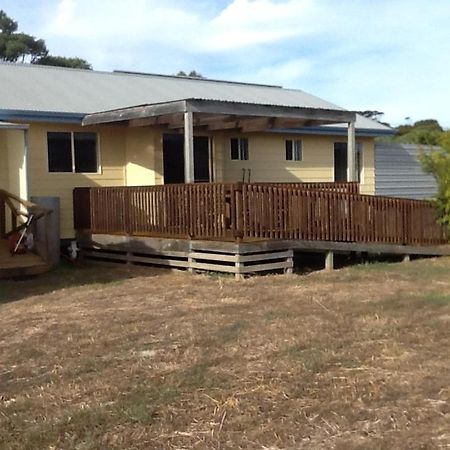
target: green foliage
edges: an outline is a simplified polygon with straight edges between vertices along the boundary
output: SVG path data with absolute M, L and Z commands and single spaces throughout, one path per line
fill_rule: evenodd
M 8 17 L 6 13 L 2 10 L 0 10 L 0 59 L 11 62 L 24 62 L 28 58 L 33 63 L 39 58 L 47 55 L 48 53 L 44 40 L 35 38 L 35 37 L 21 32 L 17 32 L 18 26 L 17 22 Z
M 396 134 L 395 141 L 403 143 L 411 143 L 423 145 L 439 145 L 439 141 L 442 134 L 443 130 L 438 121 L 434 119 L 427 119 L 425 120 L 418 121 L 411 125 L 406 124 L 398 126 L 396 129 Z
M 3 10 L 0 10 L 0 32 L 3 33 L 10 34 L 16 32 L 18 28 L 18 23 L 14 21 L 10 18 L 7 15 Z
M 443 224 L 447 225 L 450 231 L 450 131 L 442 133 L 438 141 L 440 148 L 427 153 L 422 153 L 420 160 L 425 171 L 433 175 L 438 185 L 438 191 L 435 200 L 439 215 L 440 220 Z
M 80 58 L 69 58 L 54 56 L 50 56 L 44 40 L 18 31 L 18 23 L 12 19 L 2 10 L 0 10 L 0 60 L 11 62 L 29 62 L 33 64 L 38 64 L 87 69 L 92 69 L 89 63 Z
M 194 78 L 199 78 L 201 79 L 206 78 L 198 72 L 194 70 L 193 70 L 188 73 L 187 73 L 183 71 L 179 71 L 176 75 L 176 76 Z
M 36 60 L 36 64 L 52 66 L 65 67 L 71 68 L 86 69 L 91 70 L 92 66 L 85 60 L 80 58 L 70 58 L 66 57 L 46 55 Z

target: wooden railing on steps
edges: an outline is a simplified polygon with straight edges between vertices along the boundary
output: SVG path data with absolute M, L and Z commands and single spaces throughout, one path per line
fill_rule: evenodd
M 363 195 L 357 193 L 357 183 L 337 184 L 335 190 L 330 183 L 299 184 L 267 183 L 207 183 L 133 187 L 79 188 L 74 189 L 74 216 L 76 229 L 89 229 L 94 233 L 201 239 L 231 239 L 244 240 L 269 239 L 321 240 L 343 242 L 355 242 L 421 245 L 436 245 L 448 243 L 447 230 L 436 221 L 436 213 L 432 202 L 425 201 Z
M 21 231 L 30 216 L 33 215 L 35 221 L 40 220 L 47 221 L 49 215 L 52 211 L 35 203 L 30 202 L 19 197 L 7 191 L 0 189 L 0 239 L 6 238 L 12 234 Z M 45 231 L 43 236 L 38 236 L 38 240 L 35 241 L 35 251 L 45 262 L 49 263 L 49 238 Z M 32 230 L 36 230 L 36 226 L 32 226 Z M 48 226 L 44 226 L 44 230 L 48 230 Z

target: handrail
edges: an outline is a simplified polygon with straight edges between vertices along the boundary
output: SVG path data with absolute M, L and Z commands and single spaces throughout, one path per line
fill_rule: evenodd
M 365 195 L 354 193 L 354 186 L 336 186 L 335 191 L 330 184 L 313 186 L 289 183 L 200 183 L 189 184 L 128 187 L 78 188 L 74 190 L 75 229 L 90 229 L 92 233 L 137 235 L 179 238 L 240 240 L 271 239 L 321 240 L 343 242 L 383 243 L 405 245 L 436 245 L 448 243 L 447 229 L 436 222 L 436 211 L 432 202 Z
M 21 198 L 3 189 L 0 189 L 0 238 L 5 238 L 23 229 L 31 217 L 32 217 L 34 221 L 47 219 L 52 210 L 37 204 Z M 47 233 L 47 226 L 45 226 L 45 236 L 43 236 L 43 248 L 37 248 L 37 252 L 45 261 L 49 262 L 49 241 Z M 6 206 L 10 209 L 11 218 L 10 229 L 7 230 Z M 17 224 L 18 219 L 22 222 Z

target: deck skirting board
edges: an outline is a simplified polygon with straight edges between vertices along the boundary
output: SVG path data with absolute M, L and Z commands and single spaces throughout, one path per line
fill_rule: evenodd
M 384 244 L 322 241 L 284 240 L 266 240 L 247 242 L 209 241 L 131 236 L 81 233 L 78 237 L 79 246 L 82 250 L 82 256 L 88 260 L 107 261 L 112 262 L 153 265 L 177 268 L 185 268 L 191 271 L 211 271 L 235 274 L 237 279 L 246 274 L 279 270 L 292 274 L 294 253 L 318 252 L 328 256 L 327 268 L 332 269 L 331 254 L 362 252 L 375 255 L 420 255 L 435 256 L 450 255 L 450 245 L 434 246 L 405 246 Z
M 177 240 L 128 237 L 124 236 L 95 235 L 90 239 L 85 236 L 79 237 L 79 244 L 84 260 L 111 262 L 155 265 L 176 268 L 185 268 L 191 271 L 207 271 L 229 273 L 234 274 L 237 279 L 246 274 L 279 270 L 289 273 L 293 271 L 293 250 L 284 248 L 280 249 L 260 249 L 259 252 L 239 253 L 239 245 L 232 242 L 214 242 L 209 247 L 207 242 L 199 241 L 168 242 Z

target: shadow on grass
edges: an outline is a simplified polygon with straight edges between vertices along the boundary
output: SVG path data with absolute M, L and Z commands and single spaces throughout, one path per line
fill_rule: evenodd
M 49 272 L 39 275 L 20 278 L 1 280 L 0 289 L 0 305 L 16 301 L 22 300 L 30 296 L 42 295 L 48 293 L 61 289 L 65 289 L 80 286 L 84 286 L 120 284 L 127 280 L 141 276 L 155 276 L 166 272 L 166 270 L 152 267 L 144 268 L 131 265 L 104 266 L 87 264 L 79 264 L 75 265 L 64 262 Z

